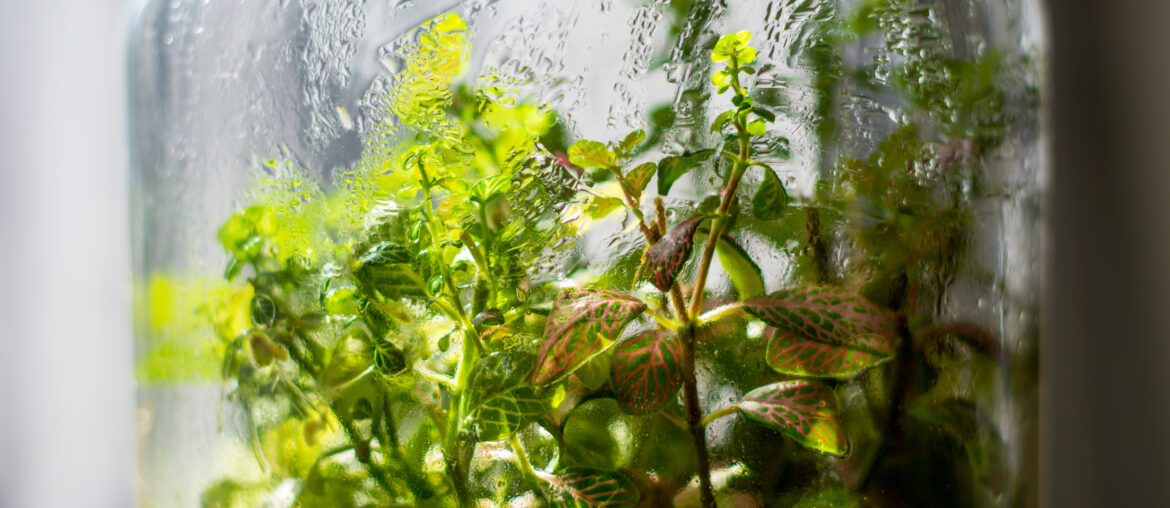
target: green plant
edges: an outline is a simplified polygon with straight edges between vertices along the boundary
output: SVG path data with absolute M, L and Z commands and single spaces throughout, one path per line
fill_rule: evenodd
M 229 477 L 203 494 L 207 505 L 249 505 L 284 479 L 296 479 L 299 506 L 442 506 L 523 502 L 570 506 L 631 506 L 674 502 L 716 506 L 717 495 L 734 496 L 759 464 L 748 457 L 714 473 L 706 429 L 722 417 L 737 415 L 812 452 L 783 451 L 804 464 L 835 457 L 848 479 L 805 496 L 777 485 L 756 489 L 804 506 L 851 505 L 882 473 L 882 461 L 908 417 L 954 436 L 985 477 L 995 470 L 986 420 L 969 400 L 930 392 L 940 361 L 918 362 L 954 338 L 993 358 L 1000 354 L 991 335 L 969 323 L 935 323 L 918 299 L 940 296 L 955 275 L 970 221 L 967 208 L 936 196 L 951 187 L 899 171 L 928 151 L 911 124 L 891 134 L 868 160 L 841 158 L 837 177 L 822 183 L 813 196 L 791 198 L 780 176 L 757 155 L 779 110 L 744 86 L 758 58 L 747 31 L 720 37 L 711 50 L 711 83 L 732 105 L 709 124 L 719 144 L 634 164 L 649 145 L 642 130 L 613 143 L 563 140 L 554 112 L 516 100 L 500 89 L 448 88 L 467 52 L 461 19 L 446 14 L 419 27 L 419 41 L 393 105 L 410 129 L 387 150 L 373 148 L 335 193 L 326 193 L 285 163 L 267 163 L 279 178 L 268 181 L 255 204 L 233 215 L 218 232 L 229 259 L 225 278 L 247 282 L 211 309 L 222 344 L 222 374 L 231 381 L 230 397 L 247 415 L 250 443 L 269 476 L 252 483 Z M 591 227 L 620 211 L 642 235 L 641 250 L 601 273 L 563 270 L 573 242 Z M 792 260 L 798 284 L 768 292 L 762 271 L 738 236 L 776 237 Z M 834 271 L 827 260 L 834 239 L 820 224 L 845 223 L 864 277 Z M 669 211 L 663 199 L 682 178 L 721 181 L 715 197 Z M 701 363 L 719 375 L 748 365 L 727 383 L 742 389 L 735 401 L 705 402 Z M 716 260 L 732 285 L 733 295 L 713 293 L 709 283 Z M 838 400 L 845 390 L 865 390 L 868 411 L 849 407 Z M 995 142 L 986 128 L 951 125 L 955 133 Z M 850 221 L 857 199 L 873 205 L 874 217 Z M 861 458 L 849 455 L 858 426 L 869 441 Z

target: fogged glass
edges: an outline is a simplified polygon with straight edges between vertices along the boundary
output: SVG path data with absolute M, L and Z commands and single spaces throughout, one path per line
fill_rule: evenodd
M 1037 2 L 1026 0 L 527 1 L 285 0 L 242 2 L 153 1 L 140 8 L 131 37 L 130 66 L 134 206 L 140 501 L 143 506 L 537 506 L 559 503 L 622 506 L 1032 506 L 1036 504 L 1036 413 L 1043 152 L 1039 110 L 1044 40 Z M 703 294 L 693 314 L 677 310 L 671 286 L 684 306 Z M 721 36 L 749 31 L 744 45 Z M 743 66 L 729 90 L 731 61 Z M 739 177 L 737 195 L 720 189 Z

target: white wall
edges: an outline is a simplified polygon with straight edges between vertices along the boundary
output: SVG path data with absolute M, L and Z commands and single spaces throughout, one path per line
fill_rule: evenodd
M 127 10 L 124 0 L 4 0 L 0 15 L 0 508 L 51 507 L 117 507 L 134 505 L 134 412 L 130 341 L 128 206 L 123 42 Z

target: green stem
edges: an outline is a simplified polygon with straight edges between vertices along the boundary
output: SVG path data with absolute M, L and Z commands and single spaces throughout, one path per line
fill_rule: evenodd
M 719 409 L 703 417 L 699 424 L 705 427 L 714 421 L 720 418 L 737 412 L 739 408 L 737 404 L 733 404 Z
M 740 182 L 750 162 L 750 145 L 746 127 L 746 115 L 738 113 L 733 117 L 738 136 L 739 152 L 722 193 L 719 210 L 704 247 L 688 310 L 678 309 L 685 316 L 681 318 L 686 325 L 681 335 L 684 388 L 684 401 L 687 413 L 687 421 L 696 449 L 699 466 L 700 491 L 701 505 L 706 508 L 716 507 L 710 475 L 710 465 L 705 435 L 705 427 L 699 403 L 695 367 L 696 326 L 702 307 L 707 279 L 718 241 L 729 225 L 728 216 Z M 731 85 L 737 96 L 746 99 L 746 94 L 739 82 L 737 59 L 732 55 L 730 66 Z M 677 292 L 676 286 L 671 292 Z M 681 297 L 674 300 L 681 301 Z
M 695 321 L 695 326 L 700 329 L 704 327 L 717 322 L 721 320 L 736 316 L 743 312 L 743 305 L 740 303 L 734 303 L 713 309 L 697 317 Z
M 527 457 L 526 451 L 523 445 L 514 433 L 509 440 L 511 446 L 517 459 L 517 462 L 521 470 L 524 474 L 536 479 L 542 479 L 531 464 Z

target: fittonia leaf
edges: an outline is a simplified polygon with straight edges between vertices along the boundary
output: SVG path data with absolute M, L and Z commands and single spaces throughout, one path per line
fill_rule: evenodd
M 749 420 L 779 431 L 809 449 L 842 458 L 849 453 L 849 444 L 840 422 L 838 404 L 834 393 L 828 386 L 813 381 L 795 380 L 765 385 L 750 391 L 737 406 L 740 412 Z
M 614 154 L 602 143 L 595 141 L 583 140 L 575 143 L 568 149 L 568 155 L 570 162 L 583 168 L 610 168 L 614 167 L 616 163 Z
M 790 332 L 769 328 L 767 332 L 768 342 L 766 357 L 768 365 L 780 373 L 800 376 L 823 377 L 850 377 L 891 358 L 893 354 L 880 354 L 843 345 L 837 345 L 811 340 Z
M 749 313 L 781 331 L 796 335 L 800 338 L 833 347 L 843 347 L 885 358 L 894 353 L 896 341 L 892 316 L 856 294 L 839 288 L 823 286 L 805 286 L 781 291 L 745 301 L 743 306 Z
M 551 504 L 556 507 L 577 508 L 615 507 L 635 506 L 640 498 L 638 491 L 629 479 L 617 472 L 580 467 L 570 467 L 557 475 L 544 477 L 560 494 Z
M 648 162 L 640 165 L 629 171 L 625 176 L 626 192 L 636 199 L 640 198 L 647 185 L 656 172 L 657 168 L 657 164 Z
M 628 134 L 618 146 L 617 150 L 623 157 L 631 152 L 641 144 L 645 140 L 646 136 L 645 132 L 639 129 Z
M 572 289 L 564 292 L 555 303 L 546 323 L 543 342 L 531 380 L 534 385 L 551 382 L 569 373 L 619 337 L 623 329 L 645 309 L 646 305 L 632 296 L 615 291 L 596 289 Z
M 544 392 L 539 392 L 530 387 L 523 387 L 493 397 L 486 401 L 478 410 L 475 422 L 477 429 L 478 438 L 483 441 L 498 441 L 508 439 L 525 425 L 538 418 L 550 409 Z
M 693 238 L 697 229 L 706 216 L 696 216 L 685 220 L 677 224 L 647 252 L 646 263 L 646 269 L 649 275 L 649 280 L 661 291 L 669 291 L 675 280 L 677 273 L 689 256 L 693 248 L 694 243 Z
M 469 387 L 471 406 L 473 408 L 496 396 L 522 386 L 527 383 L 527 379 L 535 364 L 535 356 L 529 353 L 517 351 L 502 351 L 487 355 L 477 362 L 470 378 Z
M 611 368 L 611 386 L 622 409 L 633 414 L 646 414 L 657 410 L 666 404 L 675 396 L 683 382 L 681 363 L 681 347 L 675 335 L 658 330 L 651 330 L 629 338 L 616 347 Z

